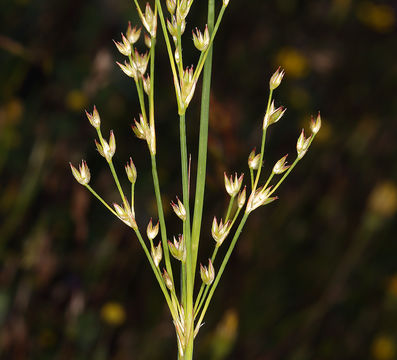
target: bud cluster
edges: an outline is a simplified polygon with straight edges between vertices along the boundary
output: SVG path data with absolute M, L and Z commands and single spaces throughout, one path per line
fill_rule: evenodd
M 186 248 L 184 239 L 183 235 L 180 234 L 177 241 L 174 235 L 173 242 L 168 241 L 168 246 L 171 253 L 173 257 L 180 261 L 184 263 L 186 260 Z
M 231 175 L 229 179 L 227 176 L 225 171 L 224 175 L 225 187 L 227 192 L 231 197 L 235 197 L 238 193 L 240 190 L 242 183 L 244 175 L 245 174 L 241 174 L 240 177 L 237 177 L 237 173 L 235 173 L 234 179 L 234 181 L 232 176 Z
M 230 221 L 223 223 L 223 221 L 221 218 L 219 225 L 216 217 L 214 217 L 212 225 L 211 232 L 213 238 L 216 242 L 216 247 L 219 247 L 223 243 L 230 231 Z

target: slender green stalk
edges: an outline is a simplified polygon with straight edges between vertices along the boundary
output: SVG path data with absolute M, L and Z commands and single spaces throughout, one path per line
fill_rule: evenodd
M 195 334 L 199 329 L 200 327 L 213 295 L 222 275 L 230 257 L 233 250 L 240 235 L 242 230 L 249 215 L 249 213 L 245 213 L 238 227 L 231 243 L 219 269 L 219 270 L 206 300 L 199 319 L 196 325 L 195 330 Z
M 227 222 L 231 213 L 232 208 L 234 203 L 235 197 L 236 196 L 232 196 L 229 201 L 229 203 L 225 219 L 225 223 Z
M 87 184 L 88 185 L 84 185 L 103 205 L 114 215 L 117 217 L 118 217 L 117 213 L 105 202 L 99 194 L 98 194 Z
M 201 102 L 200 125 L 199 141 L 196 182 L 195 199 L 193 222 L 192 227 L 192 265 L 193 273 L 195 273 L 197 263 L 198 249 L 201 227 L 204 198 L 206 174 L 207 151 L 208 139 L 209 110 L 212 67 L 213 46 L 210 46 L 204 68 Z M 209 31 L 212 33 L 213 31 L 215 15 L 215 0 L 208 0 L 208 12 L 207 23 Z

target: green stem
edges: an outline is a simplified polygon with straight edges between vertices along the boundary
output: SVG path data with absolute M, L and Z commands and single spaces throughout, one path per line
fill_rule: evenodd
M 228 221 L 233 205 L 235 198 L 235 196 L 232 196 L 230 199 L 226 215 L 225 220 L 225 224 Z
M 192 230 L 192 265 L 193 273 L 196 272 L 197 259 L 203 209 L 205 188 L 207 155 L 208 135 L 209 113 L 212 66 L 213 46 L 210 46 L 204 68 L 202 91 L 201 104 L 199 141 L 197 169 L 195 198 L 194 211 Z M 208 14 L 207 23 L 210 32 L 213 32 L 215 15 L 215 0 L 208 0 Z
M 199 319 L 195 328 L 195 334 L 199 329 L 200 327 L 213 295 L 222 275 L 230 257 L 233 250 L 240 235 L 246 221 L 250 213 L 245 213 L 237 229 L 232 241 L 224 258 L 221 265 L 213 284 L 212 283 L 211 289 L 209 293 Z
M 162 240 L 162 244 L 165 262 L 167 272 L 171 279 L 174 284 L 172 269 L 167 239 L 167 234 L 165 221 L 163 208 L 160 188 L 157 169 L 156 159 L 155 155 L 151 154 L 152 174 L 153 180 L 156 199 L 159 219 L 161 236 Z
M 101 196 L 94 191 L 89 185 L 85 185 L 86 188 L 102 203 L 111 213 L 117 217 L 118 217 L 117 213 L 103 200 Z

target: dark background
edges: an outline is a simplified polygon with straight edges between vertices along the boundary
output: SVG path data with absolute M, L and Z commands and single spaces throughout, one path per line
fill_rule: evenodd
M 396 147 L 397 115 L 397 4 L 393 1 L 315 0 L 230 1 L 215 44 L 210 122 L 207 188 L 199 261 L 205 262 L 213 246 L 209 228 L 214 215 L 221 216 L 226 205 L 222 171 L 248 173 L 246 160 L 251 149 L 260 145 L 261 126 L 268 93 L 268 79 L 279 64 L 287 70 L 284 81 L 276 93 L 276 105 L 288 106 L 285 117 L 269 130 L 264 171 L 269 171 L 274 162 L 288 152 L 293 159 L 296 140 L 302 127 L 308 128 L 310 116 L 321 110 L 324 125 L 306 156 L 278 192 L 279 200 L 252 213 L 210 307 L 196 343 L 196 359 L 300 360 L 309 359 L 369 359 L 388 360 L 397 358 L 397 247 L 396 238 L 397 184 Z M 139 24 L 132 1 L 120 0 L 79 1 L 75 0 L 1 0 L 0 7 L 0 359 L 176 359 L 176 338 L 162 295 L 134 234 L 110 215 L 71 175 L 68 163 L 86 159 L 91 170 L 93 187 L 110 202 L 118 199 L 109 171 L 94 145 L 95 132 L 82 111 L 98 105 L 105 134 L 114 129 L 118 148 L 114 161 L 122 177 L 124 165 L 131 154 L 139 171 L 136 189 L 137 222 L 143 231 L 156 210 L 146 145 L 134 137 L 128 125 L 139 112 L 135 88 L 114 63 L 123 59 L 112 43 L 126 27 L 128 20 Z M 156 108 L 159 172 L 165 205 L 181 192 L 176 107 L 162 33 L 159 28 L 156 85 Z M 198 61 L 191 42 L 191 28 L 205 25 L 206 1 L 194 1 L 185 35 L 185 64 Z M 195 164 L 198 129 L 198 90 L 188 113 L 188 145 Z M 180 225 L 166 205 L 169 234 L 178 234 Z

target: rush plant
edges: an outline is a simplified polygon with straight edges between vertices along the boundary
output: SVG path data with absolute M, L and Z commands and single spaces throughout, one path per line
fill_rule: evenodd
M 159 221 L 154 225 L 151 219 L 146 228 L 146 241 L 142 232 L 143 225 L 136 222 L 136 211 L 134 199 L 134 191 L 137 180 L 137 171 L 131 158 L 124 167 L 131 186 L 129 198 L 121 185 L 113 163 L 116 146 L 115 136 L 112 130 L 107 141 L 101 131 L 101 118 L 95 106 L 92 113 L 86 113 L 91 124 L 97 131 L 96 147 L 99 153 L 107 161 L 122 201 L 111 206 L 90 186 L 90 171 L 84 159 L 78 169 L 70 164 L 72 172 L 77 181 L 88 189 L 110 212 L 133 230 L 148 260 L 169 308 L 176 334 L 178 350 L 178 359 L 191 360 L 193 355 L 194 342 L 219 282 L 249 215 L 259 207 L 277 200 L 276 191 L 306 153 L 321 126 L 320 114 L 311 123 L 311 135 L 306 138 L 303 129 L 296 143 L 297 154 L 291 165 L 287 165 L 287 155 L 277 161 L 267 179 L 263 180 L 262 172 L 267 129 L 282 118 L 287 109 L 274 106 L 273 93 L 282 81 L 285 72 L 278 68 L 270 79 L 268 100 L 262 128 L 262 139 L 259 153 L 251 152 L 248 158 L 250 178 L 247 185 L 243 185 L 244 175 L 223 175 L 229 203 L 224 220 L 214 217 L 210 233 L 214 240 L 214 248 L 211 258 L 198 268 L 198 253 L 201 231 L 206 172 L 209 107 L 213 43 L 222 19 L 230 0 L 222 0 L 217 15 L 215 0 L 208 0 L 208 13 L 207 24 L 201 32 L 197 27 L 193 31 L 193 42 L 199 53 L 198 64 L 185 67 L 183 59 L 182 36 L 185 32 L 186 22 L 193 0 L 156 0 L 141 10 L 138 0 L 134 0 L 143 28 L 133 27 L 129 24 L 126 32 L 115 45 L 125 59 L 123 63 L 117 63 L 122 71 L 133 80 L 139 97 L 140 112 L 132 127 L 137 138 L 146 141 L 150 155 L 154 189 Z M 171 203 L 172 209 L 181 221 L 182 233 L 171 238 L 166 225 L 157 167 L 156 141 L 156 118 L 154 98 L 155 86 L 155 57 L 158 19 L 161 27 L 168 54 L 179 117 L 182 199 Z M 199 142 L 194 199 L 189 192 L 189 173 L 186 131 L 186 114 L 195 92 L 197 83 L 203 72 L 202 86 Z M 142 53 L 135 47 L 143 32 L 147 51 Z M 222 260 L 217 258 L 219 246 L 226 246 L 227 250 Z M 155 240 L 160 232 L 160 241 Z

